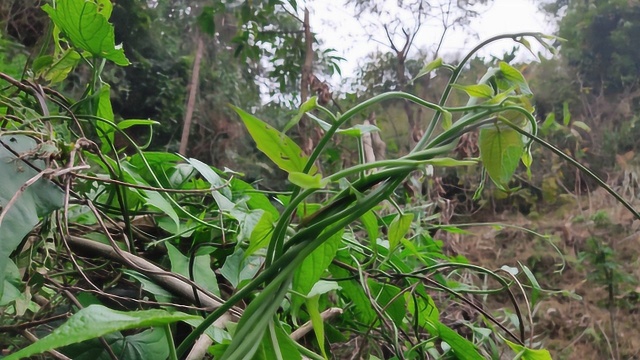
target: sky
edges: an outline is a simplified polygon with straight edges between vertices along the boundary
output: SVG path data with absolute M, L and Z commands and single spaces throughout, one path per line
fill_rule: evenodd
M 325 48 L 335 48 L 338 55 L 346 59 L 340 66 L 344 77 L 352 76 L 369 53 L 376 50 L 388 51 L 386 36 L 382 28 L 366 28 L 367 24 L 382 22 L 378 19 L 369 17 L 354 19 L 353 10 L 337 6 L 343 0 L 307 0 L 307 5 L 310 9 L 311 15 L 310 20 L 312 29 L 323 42 Z M 484 7 L 480 16 L 472 20 L 469 33 L 461 30 L 447 32 L 439 54 L 444 58 L 464 54 L 482 40 L 498 34 L 530 31 L 552 33 L 555 27 L 537 8 L 538 0 L 494 0 L 489 7 Z M 414 51 L 425 49 L 432 52 L 441 36 L 442 27 L 435 24 L 431 26 L 423 26 L 414 44 Z M 511 40 L 503 40 L 481 52 L 481 56 L 495 55 L 499 57 L 515 45 Z M 518 55 L 527 60 L 534 60 L 525 49 Z M 541 47 L 534 47 L 534 51 L 541 50 Z M 396 15 L 389 13 L 387 19 Z M 340 81 L 339 77 L 329 82 Z M 396 1 L 389 0 L 388 4 Z

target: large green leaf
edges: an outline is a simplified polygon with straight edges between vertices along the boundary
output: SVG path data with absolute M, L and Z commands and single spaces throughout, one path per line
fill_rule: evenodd
M 119 332 L 108 334 L 104 336 L 105 340 L 119 359 L 137 360 L 156 359 L 166 359 L 169 355 L 169 348 L 166 338 L 166 333 L 163 327 L 156 327 L 134 335 L 124 336 Z M 80 343 L 71 345 L 61 350 L 64 354 L 75 360 L 111 360 L 110 354 L 105 349 L 104 345 L 97 339 L 94 339 Z
M 66 322 L 56 329 L 49 335 L 21 350 L 6 357 L 5 360 L 16 360 L 53 349 L 95 338 L 117 331 L 131 329 L 165 325 L 183 320 L 194 319 L 200 319 L 200 317 L 178 312 L 171 313 L 164 310 L 150 310 L 126 312 L 113 310 L 100 305 L 92 305 L 77 312 Z
M 18 196 L 16 201 L 8 208 L 7 205 L 25 183 L 38 174 L 38 172 L 24 163 L 4 146 L 0 145 L 0 210 L 4 215 L 0 227 L 0 280 L 5 278 L 4 271 L 10 255 L 17 247 L 25 236 L 37 225 L 41 218 L 62 207 L 64 203 L 64 195 L 61 189 L 50 181 L 42 178 L 25 188 Z M 24 154 L 37 151 L 37 144 L 32 138 L 20 135 L 13 136 L 0 136 L 2 143 L 9 147 L 17 154 Z M 44 162 L 40 160 L 31 160 L 33 164 L 44 169 Z M 4 281 L 0 281 L 0 297 L 2 299 Z
M 459 335 L 459 334 L 445 325 L 439 322 L 434 322 L 435 330 L 431 329 L 432 332 L 436 332 L 438 336 L 450 346 L 457 359 L 464 360 L 482 360 L 484 359 L 479 353 L 472 343 L 468 340 Z
M 55 9 L 47 4 L 43 6 L 43 10 L 48 13 L 50 17 L 58 28 L 63 32 L 68 40 L 75 46 L 87 52 L 96 57 L 104 58 L 112 61 L 118 65 L 125 66 L 130 64 L 121 46 L 116 46 L 113 26 L 107 21 L 110 14 L 110 9 L 105 1 L 100 1 L 101 10 L 97 3 L 93 1 L 81 0 L 57 0 Z
M 308 159 L 303 153 L 299 146 L 288 137 L 271 126 L 238 108 L 233 109 L 238 113 L 254 141 L 256 142 L 258 149 L 268 157 L 279 167 L 283 170 L 289 173 L 294 172 L 303 172 Z M 309 174 L 314 176 L 318 169 L 313 166 Z
M 401 214 L 393 219 L 389 227 L 388 234 L 390 249 L 394 250 L 408 232 L 412 223 L 414 215 L 411 213 L 407 214 Z
M 220 270 L 220 274 L 231 283 L 233 288 L 238 288 L 241 282 L 245 280 L 252 279 L 259 270 L 262 265 L 262 257 L 254 256 L 245 256 L 245 252 L 239 247 L 234 253 L 226 258 L 225 262 Z
M 211 268 L 211 260 L 209 255 L 199 255 L 194 258 L 193 280 L 199 285 L 216 295 L 220 295 L 220 293 L 215 273 Z M 166 245 L 171 264 L 171 271 L 182 275 L 189 278 L 189 264 L 190 258 L 184 255 L 174 246 L 167 242 Z
M 527 82 L 521 72 L 505 62 L 499 62 L 499 68 L 502 75 L 509 85 L 513 86 L 517 86 L 520 90 L 522 94 L 527 95 L 533 95 L 529 87 Z
M 377 303 L 393 321 L 397 326 L 402 327 L 406 312 L 406 303 L 403 296 L 399 296 L 401 289 L 393 285 L 379 282 L 371 278 L 368 279 L 368 285 L 371 290 L 371 295 Z
M 481 129 L 478 142 L 482 161 L 489 175 L 496 185 L 502 189 L 506 188 L 509 181 L 517 168 L 520 159 L 524 151 L 524 145 L 521 134 L 512 129 L 508 128 L 492 127 L 493 128 Z
M 304 260 L 298 271 L 295 272 L 293 280 L 293 290 L 299 294 L 306 295 L 310 292 L 314 285 L 322 276 L 335 257 L 338 248 L 342 240 L 343 229 L 332 236 L 309 255 Z M 305 300 L 299 296 L 292 297 L 292 307 L 295 309 Z

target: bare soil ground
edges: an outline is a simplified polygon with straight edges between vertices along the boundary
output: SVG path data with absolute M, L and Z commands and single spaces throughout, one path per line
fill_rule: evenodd
M 598 190 L 588 195 L 565 199 L 564 204 L 535 212 L 527 216 L 504 213 L 482 221 L 493 221 L 519 225 L 549 237 L 545 239 L 514 228 L 497 228 L 489 226 L 474 227 L 469 230 L 472 234 L 460 236 L 453 244 L 454 251 L 466 256 L 471 263 L 481 265 L 491 269 L 498 269 L 504 265 L 516 267 L 521 263 L 528 266 L 535 275 L 542 288 L 549 290 L 534 307 L 533 313 L 535 340 L 551 352 L 554 359 L 640 359 L 640 289 L 638 281 L 640 277 L 640 223 L 621 205 L 603 191 Z M 585 253 L 593 250 L 593 241 L 614 251 L 605 264 L 599 267 L 584 258 Z M 497 313 L 508 305 L 505 297 L 489 296 L 483 305 Z M 608 271 L 615 275 L 613 297 L 616 309 L 609 311 L 609 281 L 604 280 Z M 637 201 L 635 207 L 640 208 Z

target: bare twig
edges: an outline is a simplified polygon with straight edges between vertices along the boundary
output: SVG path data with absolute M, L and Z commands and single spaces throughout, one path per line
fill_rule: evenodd
M 313 323 L 309 320 L 304 324 L 290 334 L 290 338 L 295 341 L 298 341 L 313 329 Z M 343 310 L 340 308 L 334 307 L 323 311 L 320 315 L 323 322 L 326 322 L 335 317 L 342 314 Z

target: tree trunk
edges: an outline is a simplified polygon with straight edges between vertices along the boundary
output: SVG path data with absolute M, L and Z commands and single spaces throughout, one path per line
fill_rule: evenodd
M 198 87 L 199 87 L 199 77 L 200 67 L 204 46 L 203 41 L 199 33 L 196 32 L 197 46 L 189 88 L 189 92 L 187 106 L 183 126 L 182 134 L 179 149 L 179 154 L 186 156 L 192 119 Z

